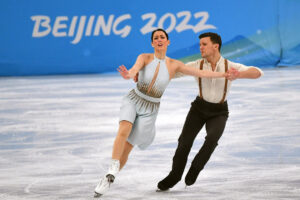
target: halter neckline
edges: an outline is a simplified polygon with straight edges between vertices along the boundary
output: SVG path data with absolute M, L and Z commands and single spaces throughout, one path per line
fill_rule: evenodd
M 157 58 L 154 53 L 154 59 L 161 61 L 165 61 L 166 60 L 166 56 L 162 59 Z

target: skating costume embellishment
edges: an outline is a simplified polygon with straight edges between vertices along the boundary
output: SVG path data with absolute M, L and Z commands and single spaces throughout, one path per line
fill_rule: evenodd
M 131 100 L 138 105 L 146 109 L 150 108 L 151 110 L 155 110 L 159 107 L 160 99 L 164 92 L 170 80 L 168 69 L 166 65 L 166 59 L 159 59 L 154 56 L 153 61 L 143 68 L 139 73 L 137 88 L 131 90 L 128 95 Z

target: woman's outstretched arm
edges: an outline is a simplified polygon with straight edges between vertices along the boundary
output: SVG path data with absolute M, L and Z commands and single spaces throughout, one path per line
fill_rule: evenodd
M 183 63 L 179 61 L 178 60 L 178 65 L 177 72 L 180 72 L 184 74 L 198 77 L 215 78 L 220 78 L 227 77 L 227 73 L 221 72 L 214 72 L 206 70 L 201 70 L 196 68 L 188 67 Z
M 130 70 L 126 70 L 128 69 L 123 65 L 119 66 L 119 68 L 117 68 L 117 69 L 121 75 L 124 79 L 129 79 L 134 78 L 139 71 L 144 67 L 145 59 L 146 54 L 142 54 L 138 56 L 136 61 L 135 63 Z

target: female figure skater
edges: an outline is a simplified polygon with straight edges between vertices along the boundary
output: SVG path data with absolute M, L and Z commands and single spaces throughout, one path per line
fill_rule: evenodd
M 120 111 L 119 127 L 117 135 L 115 139 L 113 147 L 111 164 L 107 172 L 95 188 L 95 197 L 99 197 L 105 193 L 113 182 L 117 174 L 124 166 L 132 149 L 136 145 L 141 149 L 147 148 L 153 141 L 155 134 L 155 123 L 159 108 L 160 100 L 161 97 L 170 80 L 175 77 L 175 73 L 180 72 L 184 74 L 200 77 L 223 78 L 228 76 L 226 73 L 205 71 L 185 66 L 183 62 L 166 57 L 167 48 L 170 43 L 167 33 L 162 29 L 157 29 L 152 32 L 151 39 L 151 43 L 155 53 L 151 53 L 140 54 L 132 68 L 128 70 L 123 65 L 118 68 L 118 70 L 124 79 L 130 79 L 135 77 L 138 72 L 138 78 L 137 87 L 129 92 L 123 99 Z

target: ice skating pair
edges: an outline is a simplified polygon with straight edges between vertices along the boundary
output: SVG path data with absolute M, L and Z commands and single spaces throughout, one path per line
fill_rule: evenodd
M 120 163 L 119 160 L 115 160 L 113 159 L 110 166 L 107 174 L 102 178 L 101 179 L 97 186 L 96 185 L 94 197 L 96 198 L 100 197 L 104 194 L 109 190 L 110 186 L 114 181 L 116 175 L 119 171 L 120 167 Z

